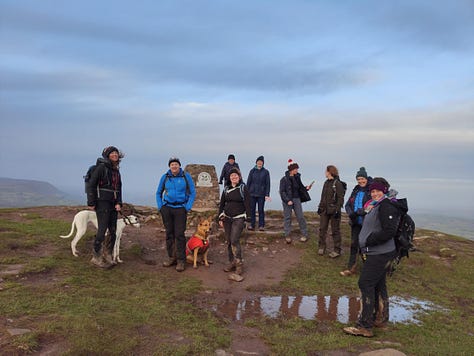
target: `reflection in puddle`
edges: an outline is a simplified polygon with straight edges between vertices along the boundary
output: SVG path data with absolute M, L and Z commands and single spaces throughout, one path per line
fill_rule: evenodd
M 344 296 L 340 297 L 330 296 L 265 296 L 259 298 L 240 301 L 227 301 L 222 304 L 215 307 L 215 311 L 219 314 L 227 318 L 237 321 L 255 317 L 263 316 L 271 318 L 286 317 L 286 318 L 297 317 L 308 320 L 319 320 L 338 321 L 342 323 L 347 323 L 356 321 L 358 316 L 360 305 L 359 297 L 352 297 Z M 420 323 L 416 318 L 418 313 L 426 312 L 432 310 L 440 310 L 441 308 L 428 301 L 419 300 L 415 298 L 405 299 L 395 296 L 390 298 L 390 321 L 401 323 Z

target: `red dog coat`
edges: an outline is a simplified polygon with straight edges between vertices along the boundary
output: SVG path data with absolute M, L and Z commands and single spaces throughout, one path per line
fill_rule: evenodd
M 192 252 L 194 249 L 199 247 L 202 251 L 203 252 L 207 250 L 209 246 L 209 244 L 208 240 L 203 240 L 193 235 L 188 241 L 186 245 L 186 255 L 192 254 Z

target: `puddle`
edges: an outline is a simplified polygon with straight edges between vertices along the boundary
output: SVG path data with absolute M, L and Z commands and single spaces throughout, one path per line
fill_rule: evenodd
M 287 318 L 298 317 L 307 320 L 336 321 L 343 323 L 356 322 L 360 307 L 360 301 L 359 297 L 340 296 L 341 297 L 329 296 L 264 296 L 258 298 L 239 301 L 238 302 L 229 300 L 219 305 L 214 307 L 214 311 L 224 317 L 236 321 L 241 321 L 262 316 L 272 318 L 277 318 L 282 317 Z M 394 296 L 390 298 L 390 321 L 394 323 L 414 323 L 419 324 L 420 322 L 416 317 L 421 313 L 433 310 L 441 310 L 442 308 L 428 301 L 425 301 L 414 298 L 406 299 L 400 297 Z

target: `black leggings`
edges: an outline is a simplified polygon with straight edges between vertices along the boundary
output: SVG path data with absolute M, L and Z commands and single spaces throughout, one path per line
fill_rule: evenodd
M 108 246 L 108 251 L 112 253 L 115 243 L 116 239 L 116 235 L 117 217 L 118 214 L 112 201 L 104 201 L 98 200 L 95 209 L 97 217 L 98 224 L 98 228 L 96 236 L 94 242 L 94 250 L 97 254 L 100 253 L 102 245 L 104 241 L 107 228 L 109 231 L 110 239 L 110 243 Z

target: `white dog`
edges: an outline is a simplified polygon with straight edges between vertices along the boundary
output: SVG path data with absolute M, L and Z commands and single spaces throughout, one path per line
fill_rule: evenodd
M 96 212 L 91 210 L 84 210 L 77 213 L 74 218 L 72 223 L 72 227 L 69 235 L 61 235 L 60 238 L 67 238 L 71 237 L 73 233 L 75 228 L 78 229 L 75 236 L 71 243 L 72 254 L 77 257 L 78 253 L 76 247 L 77 244 L 84 234 L 86 233 L 89 221 L 93 224 L 97 230 L 98 226 Z M 113 261 L 121 263 L 123 262 L 119 257 L 119 252 L 121 236 L 124 228 L 128 225 L 132 225 L 138 228 L 140 227 L 140 222 L 139 224 L 138 218 L 133 215 L 129 215 L 122 218 L 117 219 L 116 239 L 113 251 Z M 108 233 L 108 229 L 106 233 Z

